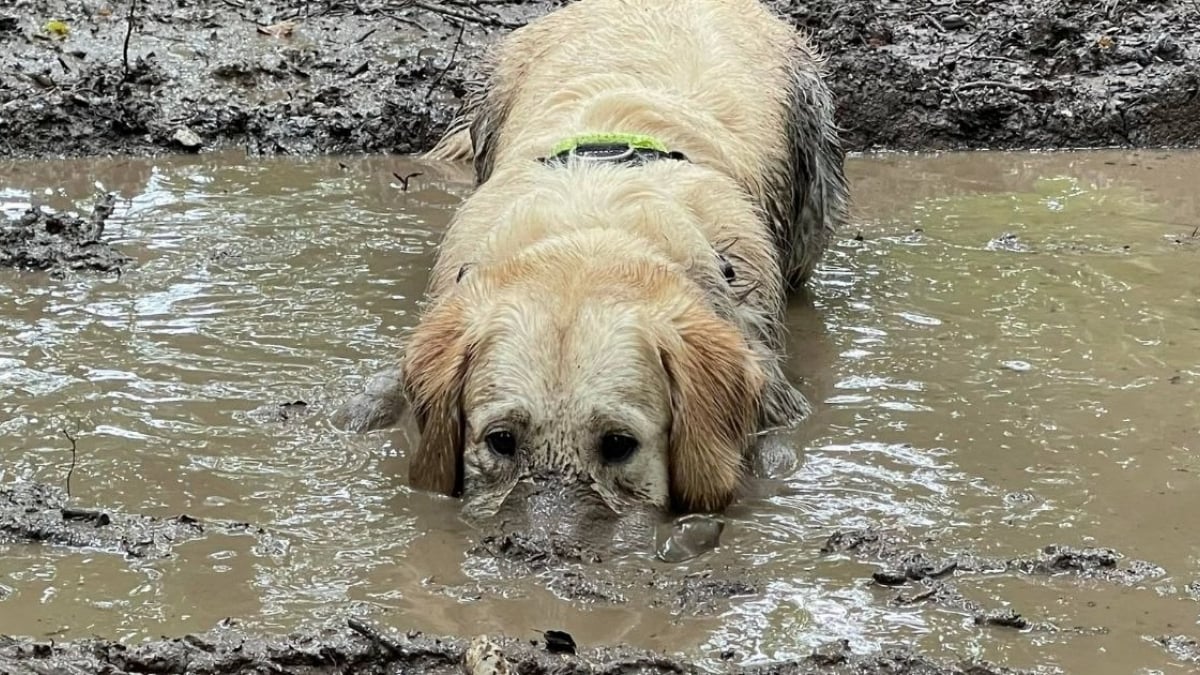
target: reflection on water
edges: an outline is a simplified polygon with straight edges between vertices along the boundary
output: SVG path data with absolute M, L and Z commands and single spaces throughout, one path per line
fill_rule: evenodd
M 589 604 L 558 599 L 535 579 L 513 579 L 463 556 L 471 537 L 449 500 L 408 490 L 404 478 L 411 428 L 354 437 L 334 431 L 320 414 L 388 360 L 400 336 L 414 320 L 438 235 L 468 187 L 464 176 L 429 166 L 405 193 L 391 176 L 414 168 L 401 158 L 248 161 L 232 155 L 150 160 L 127 159 L 0 165 L 0 208 L 12 215 L 32 204 L 86 210 L 98 185 L 121 196 L 108 232 L 139 266 L 124 276 L 67 279 L 0 271 L 0 432 L 6 440 L 0 480 L 63 481 L 71 459 L 63 428 L 80 437 L 72 490 L 78 500 L 160 515 L 180 514 L 263 523 L 279 536 L 269 550 L 246 538 L 216 536 L 186 544 L 168 561 L 130 563 L 110 555 L 31 546 L 0 545 L 0 632 L 66 637 L 96 634 L 130 638 L 208 629 L 221 616 L 239 615 L 248 626 L 278 631 L 355 612 L 379 612 L 394 626 L 444 632 L 500 631 L 530 637 L 534 629 L 565 627 L 582 643 L 621 642 L 713 657 L 732 643 L 747 660 L 798 655 L 831 638 L 847 638 L 857 649 L 904 641 L 930 651 L 1076 671 L 1171 667 L 1165 653 L 1142 637 L 1195 630 L 1197 606 L 1180 594 L 1052 578 L 980 577 L 960 584 L 970 599 L 1063 626 L 1106 627 L 1108 634 L 1020 634 L 974 626 L 969 616 L 925 606 L 895 607 L 890 594 L 866 582 L 872 567 L 818 551 L 833 530 L 879 525 L 935 553 L 967 550 L 997 556 L 1025 555 L 1049 543 L 1110 546 L 1165 566 L 1178 587 L 1200 577 L 1200 544 L 1183 514 L 1200 513 L 1200 420 L 1195 393 L 1200 373 L 1200 258 L 1197 154 L 1073 153 L 871 157 L 851 160 L 856 219 L 830 252 L 809 298 L 795 301 L 789 313 L 791 369 L 819 407 L 810 421 L 778 443 L 788 451 L 759 496 L 732 508 L 720 550 L 682 564 L 696 571 L 730 564 L 767 577 L 764 593 L 731 601 L 723 616 L 680 616 L 663 607 Z M 273 406 L 300 399 L 311 413 L 280 421 Z M 481 578 L 505 590 L 498 596 L 476 593 Z M 604 564 L 645 566 L 639 559 Z

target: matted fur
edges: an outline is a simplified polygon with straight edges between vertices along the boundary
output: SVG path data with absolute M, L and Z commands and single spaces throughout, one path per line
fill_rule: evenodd
M 798 421 L 810 409 L 781 369 L 785 296 L 805 284 L 847 212 L 847 189 L 830 92 L 821 79 L 822 62 L 806 38 L 754 0 L 580 0 L 509 34 L 488 56 L 483 79 L 467 98 L 462 114 L 428 158 L 474 162 L 476 190 L 455 216 L 441 246 L 429 287 L 434 306 L 415 330 L 405 363 L 405 385 L 422 427 L 422 442 L 412 458 L 413 485 L 449 493 L 462 485 L 462 380 L 471 367 L 470 346 L 462 340 L 464 302 L 485 302 L 477 288 L 465 296 L 460 277 L 525 258 L 523 274 L 538 275 L 538 266 L 560 263 L 524 253 L 587 230 L 603 231 L 617 251 L 626 243 L 673 276 L 649 290 L 708 306 L 659 336 L 662 363 L 671 380 L 670 495 L 678 509 L 699 510 L 723 508 L 735 495 L 753 433 L 762 428 Z M 692 161 L 656 162 L 639 168 L 604 166 L 545 167 L 537 162 L 557 140 L 582 132 L 651 133 Z M 716 253 L 733 263 L 737 278 L 730 284 L 722 276 Z M 534 302 L 556 305 L 555 286 Z M 639 301 L 650 307 L 659 301 L 652 291 Z M 530 361 L 528 368 L 555 367 Z

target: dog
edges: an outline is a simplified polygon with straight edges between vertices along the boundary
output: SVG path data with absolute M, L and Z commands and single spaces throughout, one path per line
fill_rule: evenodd
M 755 0 L 578 0 L 506 35 L 486 56 L 481 75 L 447 134 L 425 157 L 430 160 L 473 162 L 476 187 L 450 221 L 430 277 L 428 303 L 404 350 L 394 388 L 368 417 L 393 419 L 398 406 L 410 405 L 421 437 L 409 459 L 412 486 L 463 498 L 494 513 L 514 499 L 530 499 L 517 485 L 536 479 L 581 486 L 578 496 L 614 512 L 641 505 L 681 512 L 722 510 L 738 495 L 756 433 L 802 420 L 811 407 L 782 371 L 783 313 L 788 294 L 802 290 L 847 214 L 848 192 L 832 96 L 822 76 L 823 60 L 806 37 Z

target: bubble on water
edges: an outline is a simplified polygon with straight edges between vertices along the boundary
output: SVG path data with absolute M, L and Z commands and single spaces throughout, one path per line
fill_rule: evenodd
M 1017 360 L 1010 360 L 1001 362 L 1004 368 L 1017 372 L 1026 372 L 1032 370 L 1033 366 L 1028 362 Z

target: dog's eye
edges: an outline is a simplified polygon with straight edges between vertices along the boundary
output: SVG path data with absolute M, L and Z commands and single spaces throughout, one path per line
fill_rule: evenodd
M 607 434 L 601 440 L 600 449 L 601 456 L 604 462 L 610 464 L 616 464 L 623 463 L 629 460 L 637 450 L 639 445 L 637 440 L 630 436 L 622 434 Z
M 511 457 L 516 453 L 517 447 L 516 437 L 509 431 L 502 430 L 492 432 L 487 435 L 485 440 L 490 450 L 495 454 L 506 457 Z

